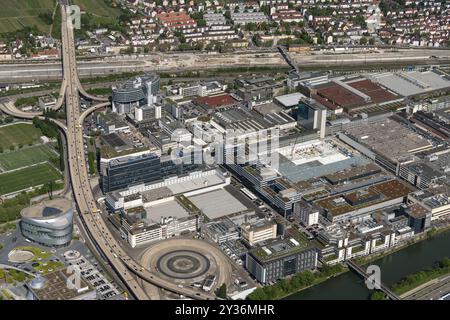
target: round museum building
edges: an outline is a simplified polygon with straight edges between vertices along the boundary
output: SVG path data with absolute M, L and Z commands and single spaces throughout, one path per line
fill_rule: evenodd
M 64 199 L 53 199 L 25 208 L 21 212 L 21 219 L 20 226 L 23 236 L 32 241 L 45 246 L 54 247 L 61 247 L 69 245 L 72 238 L 73 228 L 73 206 L 71 201 Z

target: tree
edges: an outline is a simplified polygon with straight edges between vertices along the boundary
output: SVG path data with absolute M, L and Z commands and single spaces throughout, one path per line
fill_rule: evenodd
M 377 290 L 373 292 L 370 296 L 370 300 L 386 300 L 387 298 L 384 292 Z
M 360 45 L 367 45 L 368 41 L 366 37 L 361 37 L 360 41 Z
M 227 287 L 225 283 L 223 283 L 220 288 L 219 288 L 217 292 L 217 296 L 220 298 L 225 299 L 227 298 Z
M 8 116 L 4 119 L 5 123 L 12 123 L 14 121 L 13 117 L 9 116 Z

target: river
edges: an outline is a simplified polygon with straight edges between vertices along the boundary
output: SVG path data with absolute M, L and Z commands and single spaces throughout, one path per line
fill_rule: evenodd
M 415 244 L 370 263 L 380 266 L 381 274 L 381 279 L 384 284 L 391 286 L 406 276 L 421 270 L 437 261 L 441 260 L 445 257 L 450 257 L 450 232 L 446 232 L 441 234 L 436 235 L 430 239 L 425 240 Z M 369 298 L 371 291 L 367 289 L 363 280 L 351 271 L 350 271 L 312 287 L 286 297 L 287 300 L 364 300 Z

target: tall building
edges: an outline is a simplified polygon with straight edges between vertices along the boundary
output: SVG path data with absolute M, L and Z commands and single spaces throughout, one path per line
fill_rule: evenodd
M 160 89 L 160 77 L 156 74 L 152 73 L 132 79 L 126 81 L 112 88 L 112 111 L 121 114 L 134 113 L 134 109 L 137 107 L 147 105 L 151 106 L 156 100 L 156 96 Z
M 298 105 L 297 116 L 297 120 L 300 124 L 308 129 L 315 130 L 319 131 L 319 135 L 321 139 L 325 138 L 326 131 L 326 127 L 327 109 L 323 106 L 317 103 L 312 100 L 301 99 Z
M 139 155 L 132 155 L 123 157 L 109 161 L 101 171 L 101 185 L 104 193 L 126 188 L 130 186 L 151 182 L 161 179 L 161 163 L 158 155 L 151 153 L 146 153 Z

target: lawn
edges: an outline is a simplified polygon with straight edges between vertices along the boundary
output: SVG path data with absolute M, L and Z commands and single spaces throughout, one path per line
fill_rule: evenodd
M 61 173 L 48 163 L 45 163 L 34 166 L 18 170 L 13 172 L 9 172 L 0 174 L 0 195 L 10 193 L 28 188 L 33 186 L 37 186 L 45 184 L 50 181 L 60 180 L 62 177 Z
M 65 266 L 63 262 L 57 261 L 44 261 L 46 262 L 39 261 L 41 262 L 37 262 L 32 265 L 35 271 L 36 271 L 44 275 L 61 269 Z
M 2 10 L 0 10 L 0 33 L 11 32 L 22 28 L 26 26 L 32 26 L 36 25 L 41 31 L 48 32 L 49 26 L 38 16 L 40 13 L 53 12 L 56 2 L 55 0 L 1 0 Z
M 24 167 L 39 163 L 48 161 L 53 158 L 60 156 L 54 152 L 49 146 L 45 145 L 34 145 L 36 146 L 26 147 L 17 151 L 0 154 L 0 170 L 7 171 Z
M 35 255 L 35 260 L 40 259 L 47 259 L 51 257 L 52 255 L 51 253 L 45 250 L 41 249 L 37 247 L 31 246 L 19 246 L 21 247 L 16 247 L 14 250 L 30 251 L 31 252 Z
M 0 127 L 0 148 L 7 150 L 11 145 L 16 146 L 20 144 L 25 145 L 36 143 L 39 139 L 42 134 L 40 130 L 36 128 L 33 124 L 19 123 L 17 124 Z
M 111 17 L 116 17 L 120 15 L 120 11 L 121 10 L 110 7 L 105 1 L 106 0 L 74 0 L 71 2 L 79 6 L 82 12 L 84 12 L 92 14 L 96 16 Z

